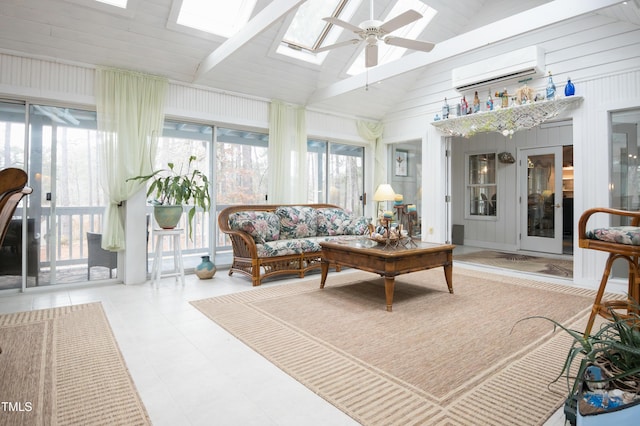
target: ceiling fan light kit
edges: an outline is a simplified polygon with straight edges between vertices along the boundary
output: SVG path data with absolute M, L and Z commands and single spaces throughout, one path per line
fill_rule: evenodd
M 422 18 L 422 14 L 416 11 L 411 9 L 385 22 L 374 19 L 373 6 L 373 0 L 370 3 L 370 19 L 362 22 L 357 26 L 350 23 L 334 17 L 327 17 L 322 19 L 331 24 L 339 26 L 356 34 L 359 38 L 349 40 L 318 48 L 313 50 L 314 54 L 345 46 L 366 42 L 365 53 L 365 64 L 367 68 L 378 65 L 378 41 L 382 41 L 389 45 L 420 51 L 429 52 L 434 48 L 435 44 L 430 42 L 415 40 L 387 35 L 402 27 L 410 24 Z

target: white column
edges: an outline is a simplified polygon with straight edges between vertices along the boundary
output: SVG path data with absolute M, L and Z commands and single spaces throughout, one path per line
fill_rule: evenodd
M 119 274 L 125 284 L 139 284 L 147 281 L 147 239 L 146 206 L 146 190 L 143 188 L 126 202 L 125 215 L 125 243 L 126 247 L 124 251 L 119 253 L 118 264 L 122 275 Z

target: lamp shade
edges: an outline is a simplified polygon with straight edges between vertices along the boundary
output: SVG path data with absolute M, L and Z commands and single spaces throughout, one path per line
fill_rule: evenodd
M 393 201 L 395 198 L 395 192 L 392 187 L 388 184 L 380 184 L 377 189 L 373 197 L 374 201 Z

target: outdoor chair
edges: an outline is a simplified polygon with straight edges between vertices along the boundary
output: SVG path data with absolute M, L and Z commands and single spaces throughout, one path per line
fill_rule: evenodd
M 109 268 L 109 278 L 112 278 L 112 270 L 117 267 L 117 253 L 103 249 L 101 246 L 102 234 L 87 232 L 88 252 L 88 280 L 90 280 L 90 276 L 91 268 L 97 266 Z
M 623 317 L 628 313 L 639 299 L 640 293 L 640 211 L 630 211 L 608 208 L 593 208 L 585 211 L 581 216 L 578 223 L 579 247 L 589 249 L 604 251 L 609 253 L 600 284 L 584 334 L 586 336 L 590 334 L 597 314 L 612 320 L 611 310 L 620 311 L 624 310 L 628 311 L 619 315 Z M 613 263 L 618 259 L 624 259 L 628 264 L 628 293 L 627 300 L 622 301 L 618 300 L 603 301 L 603 296 Z M 607 214 L 611 217 L 629 218 L 631 226 L 621 226 L 605 227 L 587 230 L 587 224 L 591 216 L 597 213 Z

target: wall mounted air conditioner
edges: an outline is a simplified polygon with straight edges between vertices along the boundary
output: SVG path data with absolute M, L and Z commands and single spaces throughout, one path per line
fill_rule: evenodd
M 504 54 L 457 68 L 452 71 L 452 85 L 457 91 L 462 92 L 476 89 L 488 86 L 489 90 L 493 86 L 497 90 L 502 88 L 497 85 L 506 80 L 515 80 L 530 77 L 534 78 L 544 74 L 544 51 L 535 45 L 527 48 L 517 50 Z

